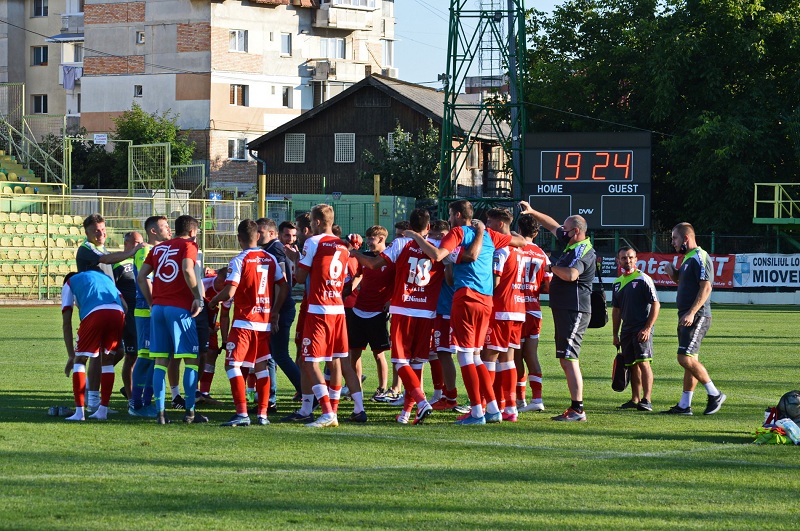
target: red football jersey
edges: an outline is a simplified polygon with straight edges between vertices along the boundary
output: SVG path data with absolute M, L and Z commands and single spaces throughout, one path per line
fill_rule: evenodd
M 347 262 L 345 280 L 345 284 L 352 283 L 356 276 L 359 274 L 360 266 L 355 258 L 349 258 Z M 354 290 L 352 290 L 350 294 L 344 299 L 343 304 L 345 308 L 353 308 L 355 305 L 360 287 L 358 287 Z
M 344 314 L 342 295 L 343 286 L 346 276 L 346 268 L 349 257 L 349 251 L 339 238 L 329 234 L 322 234 L 306 239 L 298 267 L 309 271 L 309 280 L 307 293 L 308 305 L 308 313 L 319 314 Z
M 197 261 L 198 248 L 196 243 L 185 238 L 176 238 L 160 243 L 153 247 L 144 262 L 152 267 L 154 271 L 152 285 L 152 305 L 157 305 L 179 307 L 190 311 L 194 299 L 194 295 L 186 283 L 182 271 L 182 263 L 184 259 L 190 259 L 193 263 Z
M 392 263 L 388 263 L 378 269 L 374 269 L 362 267 L 362 278 L 355 306 L 355 309 L 365 313 L 378 313 L 383 311 L 386 304 L 391 298 L 395 280 L 395 265 Z M 375 253 L 365 253 L 372 256 Z
M 523 293 L 526 312 L 537 316 L 541 316 L 540 295 L 541 286 L 545 279 L 553 275 L 546 272 L 547 266 L 550 262 L 549 258 L 540 247 L 532 243 L 530 243 L 520 249 L 517 257 L 518 263 L 517 274 L 515 283 Z
M 525 302 L 520 283 L 515 280 L 520 277 L 519 270 L 521 255 L 517 248 L 508 246 L 495 250 L 493 257 L 493 274 L 500 277 L 493 294 L 493 308 L 495 319 L 501 321 L 525 321 Z
M 390 313 L 415 317 L 434 318 L 442 281 L 444 277 L 444 265 L 440 262 L 434 262 L 425 254 L 414 240 L 409 238 L 397 238 L 380 254 L 386 261 L 395 264 L 395 277 L 394 288 L 391 300 Z M 436 240 L 427 240 L 437 248 L 440 242 Z
M 234 307 L 232 328 L 240 328 L 261 331 L 270 331 L 270 317 L 272 300 L 275 284 L 285 283 L 283 271 L 273 256 L 261 248 L 257 247 L 245 250 L 230 261 L 226 283 L 238 286 L 234 296 Z

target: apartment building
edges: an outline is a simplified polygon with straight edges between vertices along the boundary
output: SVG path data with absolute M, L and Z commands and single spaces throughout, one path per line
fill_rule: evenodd
M 114 0 L 3 0 L 0 4 L 0 17 L 12 25 L 0 25 L 0 82 L 26 83 L 26 114 L 66 115 L 92 133 L 112 133 L 113 121 L 135 102 L 148 112 L 179 114 L 178 123 L 196 143 L 195 160 L 208 164 L 210 182 L 216 187 L 251 187 L 257 170 L 246 149 L 247 142 L 271 131 L 375 72 L 397 78 L 394 62 L 394 0 L 158 0 L 136 1 Z

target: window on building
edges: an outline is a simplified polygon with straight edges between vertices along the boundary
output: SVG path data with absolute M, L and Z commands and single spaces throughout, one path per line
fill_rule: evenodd
M 467 165 L 468 168 L 477 168 L 479 165 L 479 156 L 480 150 L 477 142 L 473 143 L 469 150 L 468 154 Z
M 355 133 L 335 133 L 335 163 L 355 163 Z
M 391 132 L 387 134 L 387 149 L 390 154 L 393 154 L 394 150 L 394 134 L 395 133 Z
M 232 160 L 246 160 L 246 152 L 247 138 L 235 138 L 228 140 L 228 158 Z
M 48 0 L 34 0 L 33 5 L 33 17 L 48 17 Z
M 238 106 L 248 106 L 248 85 L 231 84 L 230 87 L 230 104 Z
M 48 108 L 47 95 L 32 95 L 33 109 L 33 114 L 48 114 Z
M 136 31 L 135 36 L 135 40 L 136 44 L 145 44 L 146 40 L 144 31 Z
M 320 57 L 335 59 L 345 59 L 346 55 L 345 38 L 320 38 Z
M 143 97 L 143 86 L 141 85 L 134 85 L 134 92 L 133 96 L 139 98 Z
M 292 55 L 292 33 L 281 33 L 281 54 L 286 55 Z
M 382 0 L 382 15 L 389 18 L 394 17 L 394 0 Z
M 394 41 L 390 40 L 382 40 L 382 53 L 383 51 L 382 63 L 383 67 L 390 67 L 394 66 Z
M 284 163 L 305 163 L 305 134 L 297 133 L 287 133 L 285 136 L 285 154 Z
M 231 30 L 229 33 L 229 51 L 236 52 L 247 52 L 247 42 L 248 34 L 247 30 Z
M 80 63 L 78 62 L 83 62 L 84 49 L 82 44 L 75 43 L 73 47 L 73 62 Z
M 323 3 L 331 3 L 335 5 L 345 5 L 375 8 L 376 4 L 376 0 L 323 0 Z
M 48 46 L 31 46 L 32 54 L 32 65 L 37 66 L 46 66 L 48 63 Z
M 291 86 L 283 86 L 282 89 L 282 106 L 286 108 L 293 108 L 293 90 Z

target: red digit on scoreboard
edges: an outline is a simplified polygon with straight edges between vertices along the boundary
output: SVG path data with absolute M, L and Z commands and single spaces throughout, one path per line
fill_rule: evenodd
M 625 163 L 620 165 L 619 161 L 620 153 L 615 153 L 614 162 L 614 166 L 617 168 L 625 168 L 625 175 L 624 177 L 626 180 L 629 179 L 631 163 L 631 152 L 626 152 L 628 153 L 624 153 L 625 157 Z
M 610 154 L 607 152 L 596 152 L 595 155 L 601 157 L 605 157 L 605 164 L 596 164 L 593 166 L 592 177 L 593 180 L 604 180 L 607 178 L 602 175 L 597 175 L 598 168 L 608 168 L 610 159 Z
M 577 152 L 571 152 L 566 154 L 564 166 L 568 168 L 576 170 L 573 176 L 565 177 L 565 180 L 575 180 L 579 179 L 580 168 L 581 160 L 581 153 Z M 577 159 L 578 162 L 570 163 L 571 156 L 573 159 Z

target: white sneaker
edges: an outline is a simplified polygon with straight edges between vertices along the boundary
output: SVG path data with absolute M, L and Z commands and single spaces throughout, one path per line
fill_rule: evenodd
M 338 427 L 338 420 L 336 415 L 332 413 L 324 414 L 318 417 L 316 421 L 306 424 L 305 425 L 306 427 L 317 428 L 334 427 Z
M 94 413 L 88 417 L 91 419 L 99 420 L 103 421 L 107 420 L 108 408 L 105 406 L 100 405 L 95 413 Z
M 536 412 L 545 410 L 545 405 L 541 402 L 532 402 L 527 405 L 523 407 L 518 408 L 519 413 L 528 412 L 532 412 L 532 411 Z
M 394 401 L 389 403 L 391 406 L 400 407 L 404 405 L 405 401 L 404 393 L 401 393 L 398 398 Z
M 527 406 L 527 404 L 526 400 L 522 399 L 522 400 L 517 399 L 519 400 L 516 400 L 516 406 L 519 410 L 520 409 Z

